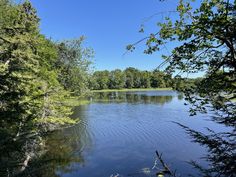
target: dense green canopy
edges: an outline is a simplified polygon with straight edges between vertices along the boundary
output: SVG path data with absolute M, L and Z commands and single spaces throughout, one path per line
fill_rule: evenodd
M 151 71 L 141 71 L 137 69 L 130 67 L 122 71 L 118 69 L 111 71 L 103 70 L 105 71 L 95 71 L 91 77 L 90 80 L 90 88 L 93 89 L 97 90 L 108 89 L 116 89 L 129 88 L 127 89 L 134 88 L 163 88 L 172 87 L 176 88 L 177 84 L 182 84 L 183 86 L 184 80 L 180 80 L 174 79 L 170 75 L 166 74 L 162 71 L 157 70 Z M 190 81 L 190 79 L 187 80 Z
M 39 20 L 35 10 L 28 1 L 21 4 L 14 4 L 7 0 L 1 0 L 0 3 L 0 155 L 0 176 L 5 175 L 15 175 L 22 172 L 30 161 L 36 156 L 38 151 L 43 145 L 43 134 L 56 129 L 76 123 L 78 121 L 69 117 L 72 109 L 65 104 L 65 100 L 70 96 L 71 92 L 77 92 L 73 94 L 81 95 L 87 88 L 85 81 L 88 76 L 89 64 L 88 60 L 91 56 L 86 48 L 82 47 L 83 38 L 77 40 L 69 41 L 57 44 L 47 39 L 40 33 L 39 26 Z

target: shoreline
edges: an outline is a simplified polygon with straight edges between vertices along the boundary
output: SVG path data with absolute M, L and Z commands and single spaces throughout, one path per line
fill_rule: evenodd
M 125 92 L 140 91 L 165 91 L 174 90 L 171 88 L 133 88 L 131 89 L 111 89 L 95 90 L 91 90 L 92 93 L 109 92 Z

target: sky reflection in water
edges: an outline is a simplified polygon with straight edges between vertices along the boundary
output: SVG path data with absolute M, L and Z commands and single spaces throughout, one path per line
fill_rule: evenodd
M 209 117 L 205 115 L 199 115 L 195 117 L 189 117 L 188 109 L 184 104 L 183 96 L 173 91 L 151 91 L 147 92 L 134 92 L 98 93 L 93 95 L 91 104 L 75 107 L 73 117 L 80 117 L 81 123 L 74 127 L 61 131 L 55 133 L 48 137 L 48 151 L 44 159 L 60 159 L 46 162 L 41 168 L 47 168 L 47 170 L 40 170 L 43 176 L 57 176 L 72 177 L 76 176 L 85 177 L 108 177 L 112 174 L 120 174 L 121 176 L 155 176 L 155 171 L 151 169 L 153 167 L 155 159 L 155 149 L 162 153 L 165 160 L 173 170 L 176 169 L 178 173 L 185 177 L 188 173 L 193 174 L 197 172 L 186 162 L 192 160 L 198 160 L 201 164 L 205 164 L 200 158 L 206 153 L 203 147 L 191 142 L 191 140 L 181 127 L 172 122 L 175 121 L 195 129 L 203 131 L 206 126 L 216 129 L 221 127 L 212 122 L 205 120 Z M 151 172 L 147 175 L 141 171 L 148 168 Z

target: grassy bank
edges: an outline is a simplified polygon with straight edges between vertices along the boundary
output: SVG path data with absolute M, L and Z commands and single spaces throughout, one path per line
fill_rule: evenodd
M 172 90 L 172 88 L 134 88 L 130 89 L 112 89 L 96 90 L 92 90 L 90 91 L 94 93 L 105 92 L 122 92 L 137 91 L 159 91 Z
M 131 89 L 111 89 L 95 90 L 91 90 L 90 94 L 91 93 L 99 93 L 104 92 L 102 93 L 111 92 L 126 92 L 143 91 L 165 91 L 172 90 L 172 88 L 133 88 Z M 90 103 L 90 101 L 86 99 L 83 97 L 84 98 L 78 97 L 70 97 L 65 100 L 64 101 L 65 105 L 70 106 L 72 107 L 77 106 L 88 104 Z
M 85 99 L 80 99 L 75 97 L 71 97 L 67 99 L 63 102 L 68 106 L 72 106 L 71 107 L 83 105 L 88 104 L 91 102 Z

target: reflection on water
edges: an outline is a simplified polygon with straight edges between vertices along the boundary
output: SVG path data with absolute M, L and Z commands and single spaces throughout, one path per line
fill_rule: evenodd
M 73 117 L 80 117 L 81 121 L 77 126 L 61 131 L 54 133 L 47 138 L 46 144 L 46 153 L 39 159 L 32 163 L 28 171 L 33 176 L 42 176 L 47 177 L 52 176 L 58 176 L 73 177 L 77 176 L 84 177 L 108 177 L 117 173 L 121 176 L 155 176 L 155 172 L 152 168 L 154 164 L 156 150 L 163 153 L 166 161 L 172 169 L 177 169 L 179 174 L 183 176 L 197 172 L 186 162 L 190 160 L 196 160 L 203 166 L 207 164 L 200 158 L 206 151 L 197 144 L 193 143 L 179 126 L 173 123 L 173 121 L 181 123 L 197 130 L 203 131 L 202 127 L 212 127 L 217 128 L 215 123 L 203 120 L 208 117 L 199 116 L 193 119 L 188 116 L 188 108 L 184 105 L 183 96 L 173 91 L 151 91 L 149 92 L 128 92 L 100 93 L 93 95 L 91 104 L 78 107 L 75 108 Z
M 42 148 L 41 154 L 30 163 L 29 166 L 21 176 L 44 177 L 56 177 L 61 176 L 60 174 L 72 173 L 74 171 L 79 169 L 77 165 L 75 168 L 74 163 L 82 167 L 86 165 L 85 162 L 83 152 L 84 149 L 89 150 L 91 147 L 92 140 L 89 133 L 87 131 L 86 120 L 84 120 L 85 116 L 83 114 L 84 112 L 82 107 L 75 108 L 76 116 L 81 118 L 81 123 L 77 126 L 58 131 L 55 132 L 49 135 L 45 138 L 45 142 L 43 143 Z
M 112 92 L 100 93 L 96 93 L 91 97 L 93 101 L 100 102 L 105 102 L 109 103 L 113 102 L 128 103 L 136 103 L 149 104 L 153 103 L 162 105 L 166 103 L 171 102 L 174 96 L 177 96 L 177 93 L 173 92 L 159 91 L 160 92 L 153 91 L 149 91 L 151 92 Z M 178 96 L 181 96 L 181 94 L 178 94 Z

